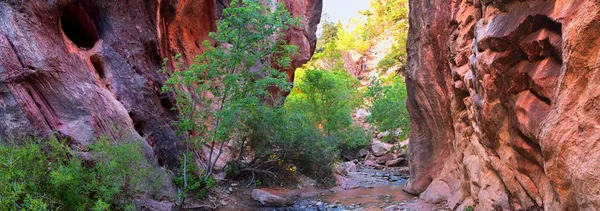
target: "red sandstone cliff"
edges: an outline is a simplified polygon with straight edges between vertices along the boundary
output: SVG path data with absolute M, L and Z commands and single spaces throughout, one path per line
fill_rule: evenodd
M 171 123 L 177 116 L 172 110 L 173 98 L 167 94 L 162 94 L 160 89 L 166 78 L 156 71 L 161 67 L 162 59 L 180 53 L 185 61 L 191 61 L 194 56 L 202 52 L 202 41 L 208 39 L 208 33 L 215 29 L 220 12 L 227 4 L 227 0 L 130 0 L 126 1 L 98 0 L 84 0 L 34 1 L 10 0 L 0 2 L 0 140 L 35 134 L 45 135 L 54 132 L 73 141 L 77 145 L 87 144 L 94 136 L 103 134 L 118 140 L 133 139 L 144 139 L 151 146 L 160 164 L 175 168 L 178 164 L 180 138 L 176 136 Z M 300 17 L 304 26 L 291 28 L 285 37 L 290 43 L 299 46 L 299 54 L 294 58 L 293 65 L 299 66 L 311 58 L 316 42 L 316 28 L 320 20 L 322 0 L 284 0 L 285 5 L 295 17 Z M 291 67 L 287 72 L 294 73 Z
M 441 0 L 423 1 L 411 0 L 409 44 L 408 50 L 409 58 L 406 81 L 410 97 L 408 104 L 413 121 L 410 140 L 410 156 L 411 178 L 406 190 L 430 201 L 442 202 L 458 210 L 473 204 L 477 210 L 526 210 L 530 209 L 559 210 L 597 209 L 600 205 L 600 178 L 597 173 L 600 168 L 600 108 L 597 103 L 600 96 L 599 67 L 600 3 L 590 0 L 536 0 L 526 1 L 504 0 Z

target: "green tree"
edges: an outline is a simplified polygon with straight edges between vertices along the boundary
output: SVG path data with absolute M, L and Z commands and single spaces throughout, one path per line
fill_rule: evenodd
M 357 91 L 358 81 L 344 71 L 328 71 L 317 69 L 310 69 L 305 71 L 304 76 L 296 83 L 295 90 L 289 97 L 290 105 L 295 112 L 300 112 L 305 113 L 310 121 L 315 125 L 323 129 L 325 135 L 330 135 L 347 127 L 352 124 L 352 119 L 351 112 L 360 102 L 359 94 Z
M 408 137 L 410 130 L 410 118 L 405 103 L 407 95 L 405 84 L 402 77 L 392 74 L 382 80 L 374 80 L 369 87 L 368 94 L 372 101 L 372 104 L 370 108 L 371 114 L 366 120 L 373 124 L 380 132 L 387 131 L 392 132 L 398 128 L 402 131 L 395 137 L 402 141 Z
M 217 22 L 217 32 L 210 33 L 210 37 L 216 42 L 217 46 L 211 46 L 208 41 L 203 42 L 206 48 L 204 53 L 196 57 L 195 62 L 188 67 L 182 70 L 178 64 L 174 73 L 167 81 L 164 91 L 175 91 L 177 98 L 177 108 L 180 114 L 178 124 L 179 134 L 186 137 L 186 148 L 200 148 L 206 144 L 210 147 L 210 155 L 208 159 L 208 167 L 202 171 L 204 182 L 211 177 L 215 165 L 220 156 L 225 143 L 229 141 L 239 142 L 242 149 L 246 146 L 247 137 L 253 133 L 252 121 L 254 116 L 260 115 L 270 107 L 269 103 L 276 105 L 280 102 L 278 91 L 291 89 L 286 75 L 273 67 L 287 67 L 290 63 L 290 54 L 296 51 L 296 47 L 285 43 L 278 38 L 292 25 L 298 25 L 298 20 L 293 18 L 280 2 L 274 10 L 264 6 L 257 1 L 251 0 L 234 0 L 223 12 L 224 18 Z M 184 153 L 183 190 L 187 191 L 187 153 Z M 212 152 L 218 152 L 214 157 Z
M 351 133 L 349 132 L 357 128 L 351 126 L 353 122 L 352 115 L 353 110 L 362 104 L 361 93 L 358 91 L 359 81 L 345 71 L 330 71 L 318 69 L 311 69 L 307 70 L 299 70 L 301 73 L 292 92 L 286 101 L 286 105 L 291 112 L 302 115 L 312 124 L 322 130 L 325 136 L 334 136 L 344 141 L 342 144 L 355 146 L 357 142 L 363 142 L 364 137 L 356 136 L 346 136 Z
M 337 30 L 338 28 L 336 24 L 328 20 L 328 16 L 325 14 L 321 23 L 322 31 L 319 37 L 317 47 L 316 53 L 320 53 L 320 52 L 324 51 L 324 46 L 334 40 L 337 39 Z M 338 24 L 342 24 L 340 23 L 338 22 Z

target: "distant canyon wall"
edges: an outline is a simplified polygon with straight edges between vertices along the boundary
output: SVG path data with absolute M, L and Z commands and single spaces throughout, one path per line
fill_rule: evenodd
M 167 76 L 156 71 L 161 67 L 163 59 L 179 53 L 187 64 L 203 51 L 202 41 L 209 39 L 208 33 L 216 29 L 216 23 L 223 8 L 228 5 L 227 0 L 80 0 L 39 1 L 9 0 L 0 2 L 0 76 L 0 141 L 36 134 L 43 136 L 53 133 L 71 140 L 75 148 L 85 145 L 96 136 L 105 135 L 116 140 L 144 139 L 152 148 L 158 163 L 172 168 L 177 167 L 181 138 L 175 135 L 173 124 L 177 115 L 172 109 L 174 104 L 173 95 L 160 92 Z M 281 0 L 295 17 L 299 17 L 303 25 L 288 30 L 284 39 L 299 47 L 299 53 L 293 59 L 293 66 L 298 67 L 310 59 L 316 45 L 316 28 L 320 20 L 322 0 Z M 295 68 L 285 70 L 291 74 Z
M 406 79 L 409 97 L 407 104 L 412 120 L 409 150 L 411 177 L 405 190 L 431 202 L 444 203 L 454 209 L 461 210 L 472 205 L 478 210 L 586 210 L 600 207 L 600 112 L 600 38 L 600 2 L 590 0 L 436 0 L 428 1 L 410 0 L 410 28 L 408 42 L 408 59 Z

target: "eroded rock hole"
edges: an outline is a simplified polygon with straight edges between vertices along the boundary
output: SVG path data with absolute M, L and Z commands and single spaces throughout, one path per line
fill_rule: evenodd
M 75 44 L 79 47 L 84 49 L 88 49 L 93 47 L 99 38 L 95 25 L 81 6 L 77 5 L 73 5 L 66 7 L 62 14 L 60 19 L 61 23 L 61 27 L 66 36 Z
M 168 110 L 169 112 L 173 111 L 174 105 L 169 96 L 165 95 L 160 95 L 160 100 L 161 106 Z
M 132 112 L 128 112 L 128 114 L 133 122 L 134 124 L 134 128 L 139 134 L 139 135 L 143 137 L 144 135 L 143 131 L 144 125 L 145 127 L 144 121 L 138 119 L 136 114 Z
M 106 76 L 104 69 L 104 67 L 101 59 L 99 55 L 94 55 L 90 57 L 90 60 L 95 70 L 99 76 L 102 80 L 105 80 Z

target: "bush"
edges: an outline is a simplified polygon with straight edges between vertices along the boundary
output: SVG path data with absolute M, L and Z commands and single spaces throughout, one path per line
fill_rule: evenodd
M 310 69 L 305 71 L 299 79 L 295 82 L 295 86 L 285 103 L 290 112 L 297 113 L 303 116 L 315 126 L 321 129 L 326 136 L 343 131 L 352 125 L 352 111 L 361 104 L 362 100 L 358 88 L 358 80 L 354 78 L 345 71 L 331 71 L 316 69 Z
M 401 133 L 396 137 L 400 140 L 404 140 L 408 137 L 410 130 L 410 118 L 405 103 L 407 94 L 405 84 L 402 77 L 392 74 L 385 81 L 378 80 L 371 83 L 372 84 L 369 88 L 368 95 L 372 100 L 372 104 L 370 108 L 371 114 L 366 120 L 377 127 L 378 131 L 382 132 L 385 131 L 393 132 L 397 129 L 401 129 Z
M 48 140 L 30 139 L 10 144 L 0 145 L 0 173 L 0 210 L 41 210 L 54 209 L 77 210 L 102 210 L 121 209 L 126 210 L 135 209 L 132 203 L 132 197 L 143 190 L 152 188 L 143 186 L 154 180 L 160 185 L 162 178 L 150 175 L 151 166 L 143 156 L 140 145 L 136 143 L 128 143 L 117 145 L 110 145 L 106 139 L 100 139 L 85 149 L 91 153 L 93 161 L 84 161 L 78 153 L 72 150 L 64 143 L 55 138 L 51 138 Z
M 333 164 L 339 158 L 342 151 L 351 150 L 357 150 L 367 145 L 370 141 L 360 127 L 353 125 L 352 111 L 362 103 L 361 94 L 358 90 L 358 81 L 344 71 L 332 71 L 317 69 L 309 69 L 307 70 L 298 70 L 294 88 L 286 101 L 279 118 L 280 122 L 271 124 L 279 126 L 274 129 L 278 135 L 270 144 L 279 147 L 278 155 L 285 161 L 291 163 L 297 163 L 300 171 L 309 176 L 320 179 L 320 183 L 331 184 L 331 176 Z
M 191 151 L 186 154 L 189 159 L 180 158 L 181 167 L 184 167 L 184 162 L 188 162 L 185 164 L 188 168 L 180 168 L 178 173 L 173 179 L 174 184 L 182 191 L 180 198 L 186 197 L 188 193 L 195 193 L 198 199 L 202 199 L 207 197 L 210 192 L 213 188 L 217 187 L 217 183 L 213 178 L 209 178 L 206 180 L 203 179 L 203 170 L 199 169 L 192 158 L 193 157 Z

